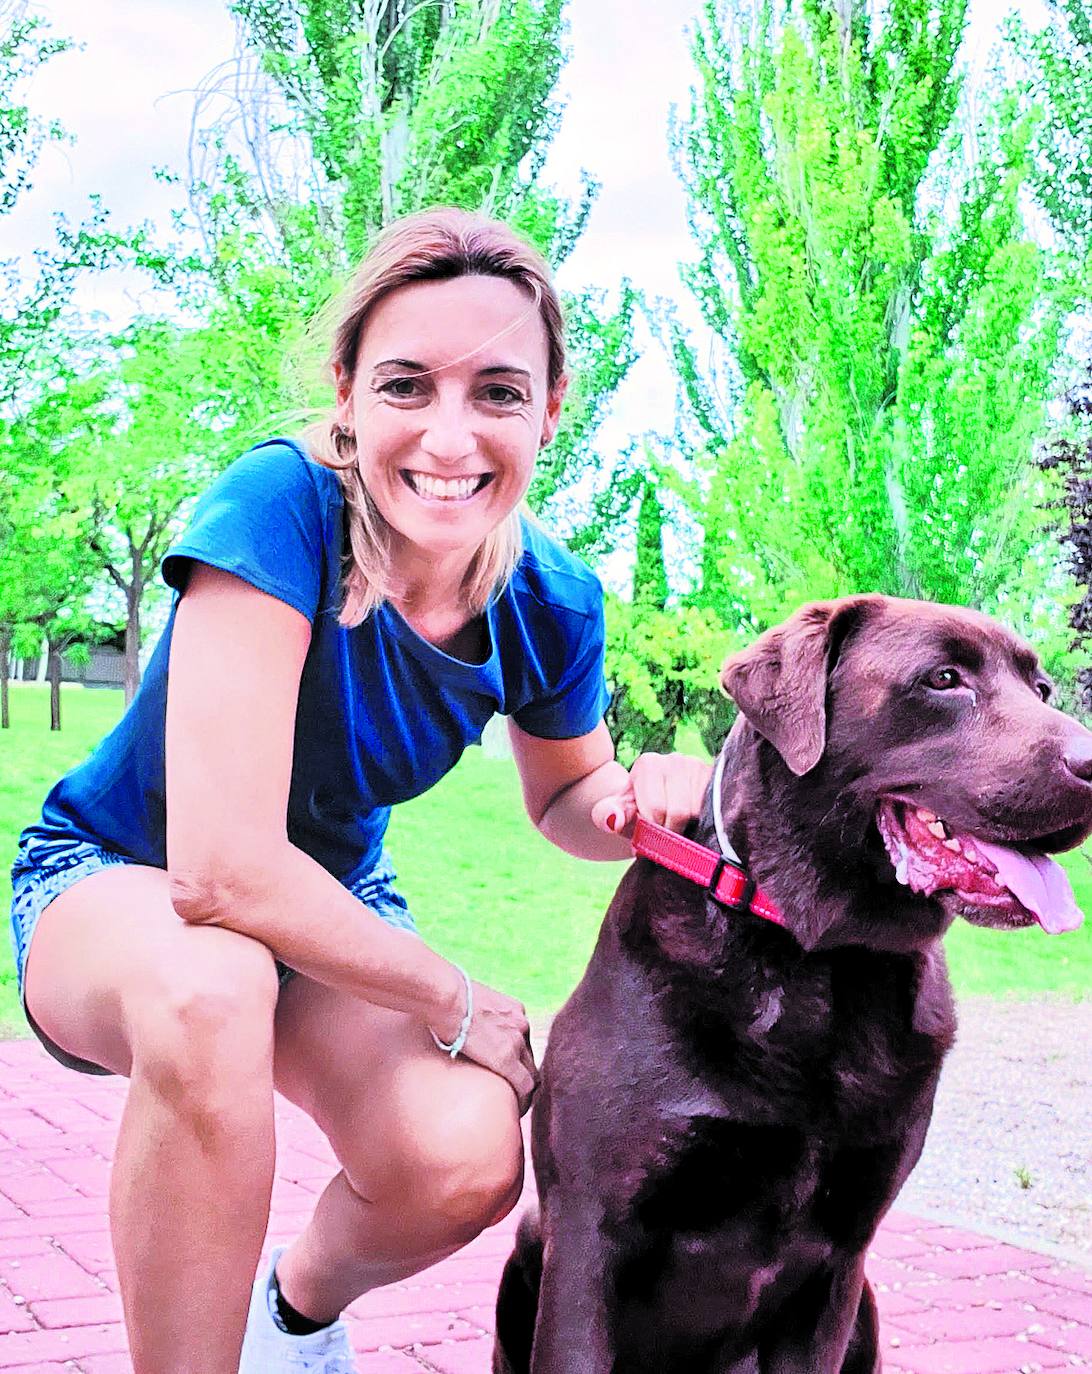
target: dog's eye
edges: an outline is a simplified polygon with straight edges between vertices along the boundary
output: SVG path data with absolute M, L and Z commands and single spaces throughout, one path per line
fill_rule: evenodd
M 933 670 L 926 676 L 925 681 L 927 686 L 935 690 L 945 691 L 964 685 L 963 680 L 958 670 L 952 667 L 941 667 Z
M 1041 698 L 1044 702 L 1050 700 L 1052 693 L 1052 684 L 1044 678 L 1036 682 L 1035 686 Z

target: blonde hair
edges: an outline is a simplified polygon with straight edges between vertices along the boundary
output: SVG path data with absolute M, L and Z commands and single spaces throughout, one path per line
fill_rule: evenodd
M 559 385 L 565 370 L 564 329 L 561 307 L 544 258 L 503 223 L 455 208 L 440 208 L 411 214 L 393 223 L 379 235 L 338 304 L 330 368 L 339 363 L 350 383 L 353 379 L 361 337 L 372 309 L 388 293 L 415 282 L 446 280 L 471 275 L 507 278 L 530 295 L 546 329 L 548 347 L 547 382 L 551 392 Z M 347 512 L 350 548 L 344 579 L 340 624 L 356 626 L 392 594 L 389 553 L 390 530 L 363 481 L 357 458 L 355 437 L 342 430 L 332 415 L 308 428 L 303 438 L 316 460 L 338 473 Z M 487 536 L 471 564 L 463 587 L 472 613 L 479 614 L 508 581 L 523 551 L 518 508 Z

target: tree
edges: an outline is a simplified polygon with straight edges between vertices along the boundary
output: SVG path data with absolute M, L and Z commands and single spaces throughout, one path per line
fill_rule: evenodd
M 959 112 L 962 78 L 955 58 L 966 26 L 967 0 L 896 0 L 879 11 L 862 0 L 792 0 L 779 19 L 770 3 L 710 2 L 693 41 L 699 85 L 674 143 L 700 257 L 684 274 L 707 324 L 724 345 L 724 364 L 714 374 L 702 369 L 683 331 L 667 322 L 687 417 L 682 438 L 691 462 L 667 482 L 701 533 L 704 548 L 695 604 L 715 606 L 728 624 L 759 628 L 804 599 L 868 590 L 997 607 L 1023 572 L 1036 572 L 1050 483 L 1031 461 L 1062 343 L 1063 321 L 1082 288 L 1071 269 L 1031 242 L 1021 220 L 1020 195 L 1028 176 L 1031 126 L 1004 92 L 973 128 Z
M 630 602 L 613 606 L 610 668 L 617 679 L 606 719 L 617 749 L 627 758 L 645 749 L 663 751 L 671 749 L 683 704 L 682 686 L 671 672 L 673 661 L 664 653 L 663 634 L 650 633 L 654 627 L 661 632 L 672 618 L 663 616 L 669 593 L 663 548 L 663 511 L 653 482 L 645 478 L 638 505 L 636 554 Z
M 0 11 L 0 186 L 0 216 L 10 212 L 22 192 L 29 187 L 31 174 L 45 142 L 64 139 L 66 135 L 59 122 L 41 120 L 19 98 L 20 87 L 43 65 L 53 57 L 70 49 L 73 45 L 69 39 L 47 36 L 45 23 L 40 17 L 28 14 L 26 4 L 6 2 Z
M 193 331 L 159 320 L 138 319 L 116 339 L 106 362 L 85 382 L 85 407 L 79 419 L 83 432 L 69 476 L 61 486 L 71 507 L 90 512 L 89 551 L 123 600 L 125 627 L 125 698 L 128 705 L 139 687 L 142 608 L 159 564 L 177 533 L 180 516 L 215 473 L 205 454 L 216 446 L 216 412 L 205 389 L 211 342 L 204 330 Z
M 1083 258 L 1092 252 L 1092 11 L 1087 0 L 1045 0 L 1047 22 L 1034 33 L 1016 16 L 1009 16 L 1006 35 L 1025 72 L 1029 102 L 1036 112 L 1030 182 L 1040 206 L 1046 211 L 1056 232 Z
M 663 611 L 667 603 L 669 588 L 663 548 L 664 512 L 654 483 L 646 479 L 638 508 L 636 554 L 633 578 L 633 602 L 635 606 Z
M 92 535 L 82 513 L 69 507 L 43 473 L 64 472 L 67 453 L 24 424 L 17 433 L 17 446 L 7 453 L 8 461 L 0 472 L 0 493 L 8 496 L 0 516 L 0 530 L 5 537 L 0 568 L 0 666 L 5 684 L 1 726 L 9 728 L 6 684 L 11 650 L 21 656 L 36 652 L 44 637 L 46 643 L 52 731 L 61 729 L 60 660 L 65 652 L 85 652 L 83 646 L 95 637 L 95 628 L 86 608 L 96 564 L 90 550 Z M 48 454 L 48 466 L 43 461 L 42 447 Z
M 690 709 L 693 701 L 704 701 L 716 663 L 724 656 L 724 626 L 710 609 L 679 605 L 667 611 L 608 595 L 606 599 L 607 673 L 613 689 L 606 717 L 619 760 L 628 766 L 640 751 L 673 749 L 677 727 L 684 716 L 698 714 Z M 702 728 L 703 741 L 711 748 L 719 746 L 722 735 L 712 740 Z
M 26 540 L 34 528 L 35 503 L 27 498 L 34 475 L 19 452 L 13 433 L 13 420 L 42 377 L 41 354 L 61 310 L 68 275 L 63 258 L 40 253 L 37 279 L 27 285 L 13 262 L 0 263 L 0 276 L 6 288 L 0 314 L 0 550 L 0 728 L 10 728 L 8 689 L 11 654 L 27 647 L 37 634 L 34 617 L 42 610 L 41 585 L 49 580 L 50 557 Z M 59 123 L 38 118 L 20 98 L 21 87 L 47 61 L 70 48 L 69 40 L 47 36 L 42 19 L 29 15 L 24 4 L 7 5 L 0 19 L 4 26 L 0 40 L 0 216 L 10 213 L 31 182 L 32 172 L 44 143 L 66 137 Z M 59 722 L 59 702 L 53 712 Z
M 1057 471 L 1062 478 L 1062 489 L 1056 507 L 1061 513 L 1059 532 L 1065 567 L 1081 590 L 1069 610 L 1069 625 L 1073 632 L 1073 647 L 1083 650 L 1083 662 L 1075 674 L 1075 695 L 1085 711 L 1092 711 L 1092 671 L 1087 664 L 1087 649 L 1092 640 L 1092 428 L 1092 366 L 1088 366 L 1082 380 L 1070 389 L 1066 397 L 1069 424 L 1064 432 L 1056 434 L 1041 456 L 1040 463 L 1045 469 Z

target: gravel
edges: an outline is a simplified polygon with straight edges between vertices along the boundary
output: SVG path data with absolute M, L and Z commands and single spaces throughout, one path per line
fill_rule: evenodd
M 968 998 L 959 1003 L 959 1037 L 945 1064 L 924 1154 L 896 1203 L 908 1212 L 937 1217 L 1092 1264 L 1092 999 L 1078 1002 L 1057 998 L 1017 1001 Z

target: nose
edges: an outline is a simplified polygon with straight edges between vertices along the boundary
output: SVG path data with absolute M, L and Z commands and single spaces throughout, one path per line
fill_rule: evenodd
M 420 446 L 425 453 L 441 462 L 457 462 L 475 453 L 476 441 L 467 411 L 458 399 L 440 400 L 429 409 L 428 418 L 420 437 Z
M 1085 782 L 1092 781 L 1092 732 L 1082 731 L 1081 735 L 1073 737 L 1067 744 L 1063 758 L 1066 768 L 1075 776 Z

